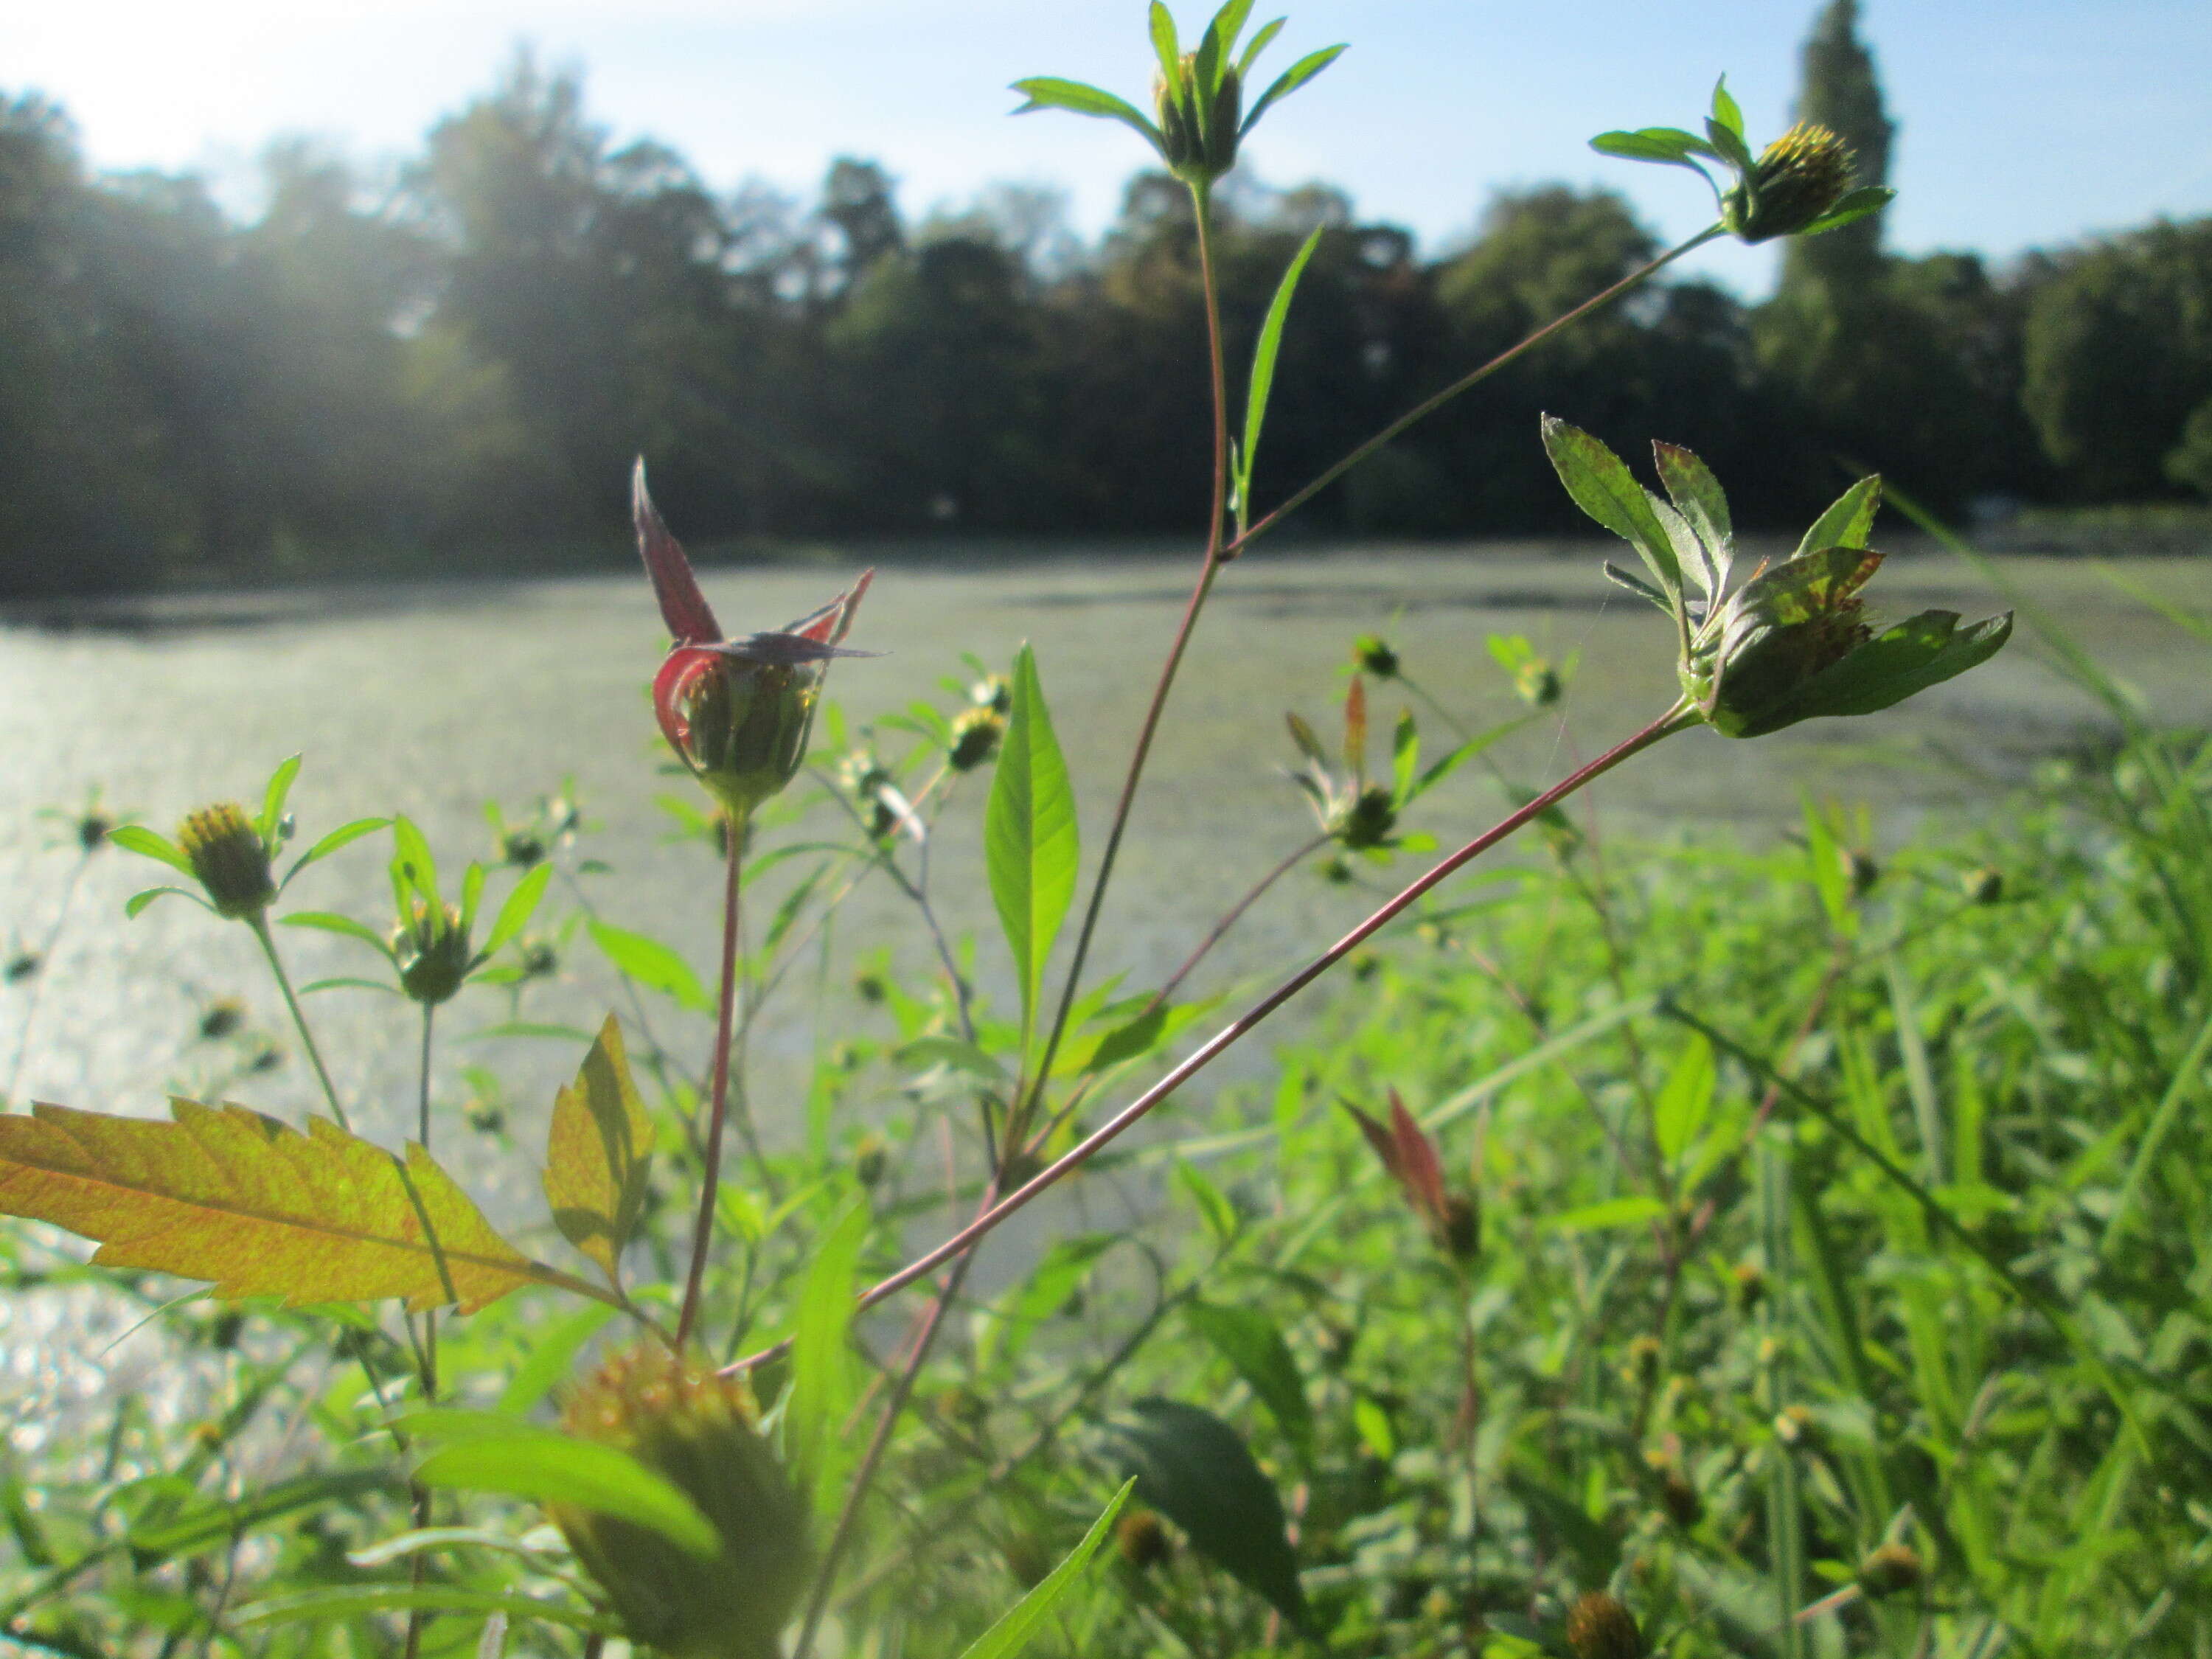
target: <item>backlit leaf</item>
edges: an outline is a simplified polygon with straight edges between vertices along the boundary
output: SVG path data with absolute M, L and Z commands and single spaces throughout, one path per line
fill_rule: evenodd
M 1881 498 L 1882 481 L 1879 474 L 1859 478 L 1816 520 L 1801 541 L 1793 559 L 1829 547 L 1865 549 Z
M 675 949 L 651 938 L 593 920 L 588 926 L 591 936 L 617 969 L 645 988 L 667 994 L 683 1007 L 702 1013 L 712 1009 L 713 1001 L 695 971 Z
M 1662 591 L 1670 597 L 1680 592 L 1682 576 L 1671 543 L 1646 491 L 1636 482 L 1625 463 L 1599 440 L 1565 422 L 1547 415 L 1540 421 L 1543 444 L 1571 497 L 1589 516 L 1636 548 Z
M 1285 271 L 1264 320 L 1253 356 L 1238 468 L 1243 497 L 1249 511 L 1251 477 L 1269 400 L 1283 333 L 1297 284 L 1325 229 L 1319 226 L 1310 233 Z
M 1183 1309 L 1187 1320 L 1228 1363 L 1271 1414 L 1303 1462 L 1311 1462 L 1314 1443 L 1314 1419 L 1301 1374 L 1275 1320 L 1255 1306 L 1194 1301 Z
M 625 1520 L 659 1532 L 689 1552 L 711 1558 L 719 1547 L 713 1528 L 694 1502 L 672 1482 L 617 1446 L 582 1439 L 493 1413 L 426 1411 L 400 1419 L 409 1433 L 423 1440 L 444 1440 L 416 1464 L 415 1479 L 433 1488 L 494 1492 L 544 1504 L 565 1504 Z
M 51 1223 L 100 1243 L 94 1262 L 211 1281 L 219 1298 L 274 1295 L 290 1305 L 403 1297 L 416 1310 L 456 1304 L 466 1313 L 533 1282 L 603 1294 L 521 1255 L 498 1236 L 471 1200 L 417 1145 L 409 1145 L 405 1162 L 318 1117 L 306 1133 L 240 1106 L 211 1107 L 179 1097 L 173 1102 L 173 1121 L 102 1115 L 41 1103 L 28 1115 L 0 1115 L 0 1212 Z
M 556 1224 L 565 1238 L 599 1267 L 611 1285 L 618 1281 L 620 1256 L 643 1212 L 653 1129 L 629 1067 L 619 1024 L 610 1014 L 572 1084 L 558 1090 L 553 1114 L 543 1185 Z
M 1054 1606 L 1082 1571 L 1104 1541 L 1131 1494 L 1133 1480 L 1125 1483 L 1082 1540 L 1065 1560 L 1030 1590 L 963 1653 L 963 1659 L 1012 1659 L 1024 1645 Z
M 1012 89 L 1024 94 L 1027 101 L 1012 112 L 1023 114 L 1046 108 L 1056 108 L 1089 116 L 1115 119 L 1133 129 L 1158 148 L 1164 142 L 1157 126 L 1125 100 L 1091 85 L 1055 77 L 1033 77 L 1012 82 Z
M 1073 792 L 1048 713 L 1031 649 L 1024 643 L 1013 664 L 1011 715 L 986 810 L 985 842 L 990 890 L 1015 966 L 1021 996 L 1024 1047 L 1032 1030 L 1046 961 L 1074 895 L 1080 854 Z
M 1348 48 L 1340 43 L 1306 55 L 1278 77 L 1252 106 L 1239 129 L 1240 137 L 1249 132 L 1273 102 L 1290 94 L 1323 70 Z

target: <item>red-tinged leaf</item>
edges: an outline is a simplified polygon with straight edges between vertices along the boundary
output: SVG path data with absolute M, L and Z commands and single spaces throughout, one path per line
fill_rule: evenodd
M 475 1204 L 419 1146 L 409 1145 L 405 1161 L 319 1118 L 306 1133 L 240 1106 L 211 1107 L 181 1098 L 173 1101 L 173 1122 L 106 1115 L 40 1103 L 30 1115 L 0 1115 L 0 1212 L 53 1224 L 100 1243 L 94 1262 L 211 1281 L 220 1298 L 275 1295 L 291 1305 L 404 1297 L 416 1310 L 453 1304 L 471 1312 L 528 1283 L 555 1284 L 604 1299 L 605 1293 L 522 1255 L 496 1234 Z
M 678 645 L 712 643 L 725 637 L 695 578 L 688 558 L 659 516 L 647 489 L 644 461 L 641 456 L 633 472 L 633 515 L 641 553 L 669 632 Z
M 1389 1091 L 1391 1106 L 1391 1133 L 1397 1147 L 1398 1175 L 1419 1212 L 1433 1223 L 1440 1222 L 1448 1207 L 1443 1171 L 1433 1144 L 1407 1109 L 1395 1086 Z
M 1352 679 L 1345 703 L 1345 736 L 1344 757 L 1358 784 L 1364 788 L 1365 781 L 1368 718 L 1363 678 L 1354 674 Z
M 849 589 L 820 609 L 787 625 L 781 631 L 825 645 L 836 645 L 848 635 L 859 605 L 872 580 L 873 568 L 865 570 Z
M 1349 1101 L 1341 1103 L 1356 1121 L 1364 1136 L 1389 1175 L 1403 1186 L 1404 1177 L 1398 1143 L 1391 1130 Z
M 543 1185 L 557 1227 L 570 1243 L 600 1267 L 611 1285 L 618 1282 L 619 1257 L 644 1211 L 653 1127 L 630 1073 L 618 1024 L 610 1014 L 573 1084 L 557 1091 Z

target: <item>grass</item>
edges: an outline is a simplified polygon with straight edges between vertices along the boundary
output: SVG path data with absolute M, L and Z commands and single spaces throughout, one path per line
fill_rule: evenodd
M 1153 1463 L 1112 1554 L 1039 1628 L 1033 1651 L 1113 1655 L 1567 1653 L 1568 1611 L 1594 1592 L 1625 1604 L 1651 1653 L 1792 1658 L 2212 1654 L 2212 1271 L 2203 1089 L 2212 1035 L 2212 880 L 2204 740 L 2141 707 L 2053 634 L 2053 658 L 2119 734 L 2100 750 L 2048 761 L 1973 828 L 1943 830 L 1814 796 L 1781 838 L 1638 813 L 1555 824 L 1525 859 L 1475 871 L 1356 962 L 1305 1029 L 1237 1082 L 1189 1092 L 1147 1143 L 1107 1158 L 991 1255 L 926 1372 L 829 1611 L 826 1652 L 955 1656 L 1080 1540 L 1127 1474 Z M 3 1237 L 12 1318 L 57 1297 L 156 1319 L 110 1361 L 158 1352 L 157 1373 L 90 1411 L 21 1413 L 0 1464 L 0 1628 L 33 1651 L 113 1655 L 384 1653 L 410 1561 L 367 1553 L 410 1524 L 386 1420 L 410 1385 L 388 1320 L 168 1302 L 174 1282 L 91 1273 L 59 1236 L 15 1228 Z M 863 1279 L 933 1238 L 974 1200 L 945 1160 L 964 1125 L 962 1077 L 913 1054 L 950 1017 L 943 984 L 867 939 L 866 981 L 809 970 L 789 981 L 805 1091 L 781 1145 L 730 1185 L 706 1328 L 731 1353 L 802 1323 L 826 1237 L 858 1225 Z M 579 1613 L 563 1553 L 526 1505 L 448 1498 L 425 1583 L 462 1610 L 429 1622 L 425 1652 L 472 1653 L 496 1605 L 513 1653 L 575 1654 L 586 1638 L 505 1596 Z M 1344 601 L 1233 603 L 1193 683 L 1192 720 L 1218 764 L 1251 769 L 1235 719 L 1282 702 L 1277 652 L 1307 660 L 1304 703 L 1318 717 L 1350 623 Z M 526 1294 L 442 1328 L 441 1370 L 460 1402 L 535 1411 L 603 1333 L 605 1318 Z M 1344 1108 L 1382 1114 L 1393 1090 L 1428 1127 L 1449 1186 L 1480 1208 L 1479 1249 L 1439 1249 Z M 649 1002 L 672 1081 L 655 1099 L 666 1166 L 640 1275 L 672 1272 L 689 1181 L 678 1148 L 698 1016 Z M 520 1161 L 543 1141 L 543 1099 L 492 1076 L 467 1081 L 481 1114 L 463 1170 Z M 859 1327 L 860 1374 L 809 1411 L 854 1425 L 915 1310 L 895 1304 Z M 1468 708 L 1463 621 L 1408 612 L 1407 663 Z M 1590 624 L 1577 705 L 1642 676 Z M 1071 752 L 1098 720 L 1047 647 L 1039 653 Z M 257 1602 L 343 1591 L 356 1611 L 258 1624 Z M 1194 737 L 1156 785 L 1172 823 L 1207 762 Z M 2088 628 L 2095 649 L 2148 634 L 2116 605 Z M 2199 647 L 2165 643 L 2144 679 L 2202 670 Z M 1652 790 L 1728 789 L 1698 758 Z M 1534 776 L 1564 740 L 1556 734 L 1503 763 Z M 1377 580 L 1342 564 L 1306 574 L 1310 590 Z M 852 707 L 894 702 L 859 676 L 839 684 Z M 1070 571 L 1036 581 L 1030 603 L 1091 580 Z M 1226 1442 L 1154 1402 L 1209 1413 Z

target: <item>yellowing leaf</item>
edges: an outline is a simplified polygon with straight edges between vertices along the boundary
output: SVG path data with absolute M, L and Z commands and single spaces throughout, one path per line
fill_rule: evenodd
M 610 1014 L 573 1084 L 557 1091 L 543 1184 L 556 1224 L 563 1237 L 601 1267 L 611 1285 L 617 1283 L 619 1255 L 642 1216 L 653 1129 L 630 1073 L 618 1024 Z
M 274 1119 L 235 1105 L 212 1107 L 178 1097 L 169 1123 L 38 1104 L 31 1115 L 0 1115 L 0 1212 L 51 1223 L 100 1243 L 94 1262 L 212 1281 L 216 1297 L 281 1296 L 289 1304 L 403 1297 L 416 1310 L 453 1304 L 470 1312 L 527 1283 L 553 1284 L 605 1299 L 594 1287 L 526 1258 L 498 1236 L 470 1197 L 417 1145 L 409 1145 L 405 1162 L 318 1117 L 304 1134 Z

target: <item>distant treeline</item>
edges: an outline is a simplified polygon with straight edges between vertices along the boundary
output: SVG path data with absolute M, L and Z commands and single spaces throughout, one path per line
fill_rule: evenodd
M 1200 523 L 1207 483 L 1204 328 L 1187 199 L 1164 175 L 1139 174 L 1096 246 L 1068 235 L 1050 191 L 1000 187 L 965 214 L 908 223 L 878 166 L 840 160 L 811 208 L 754 186 L 719 197 L 666 147 L 614 143 L 585 114 L 577 82 L 520 58 L 491 93 L 435 127 L 422 155 L 378 184 L 307 143 L 281 143 L 265 155 L 266 210 L 235 224 L 195 177 L 88 174 L 64 112 L 33 95 L 0 103 L 0 593 L 516 562 L 526 548 L 616 544 L 629 458 L 647 454 L 665 507 L 691 538 L 861 534 L 1154 534 Z M 1535 441 L 1535 410 L 1553 410 L 1626 447 L 1661 435 L 1703 453 L 1755 523 L 1795 517 L 1833 491 L 1844 454 L 1955 510 L 1987 496 L 2082 503 L 2212 493 L 2212 218 L 2153 227 L 1993 270 L 1969 253 L 1905 260 L 1879 252 L 1879 231 L 1794 253 L 1778 297 L 1753 307 L 1702 282 L 1667 281 L 1547 347 L 1389 449 L 1307 511 L 1313 528 L 1398 536 L 1491 534 L 1573 526 Z M 1230 190 L 1222 267 L 1232 350 L 1242 354 L 1299 239 L 1325 227 L 1284 351 L 1257 490 L 1262 507 L 1403 408 L 1654 254 L 1655 240 L 1618 195 L 1552 186 L 1499 194 L 1468 246 L 1430 260 L 1402 228 L 1363 222 L 1342 191 Z

